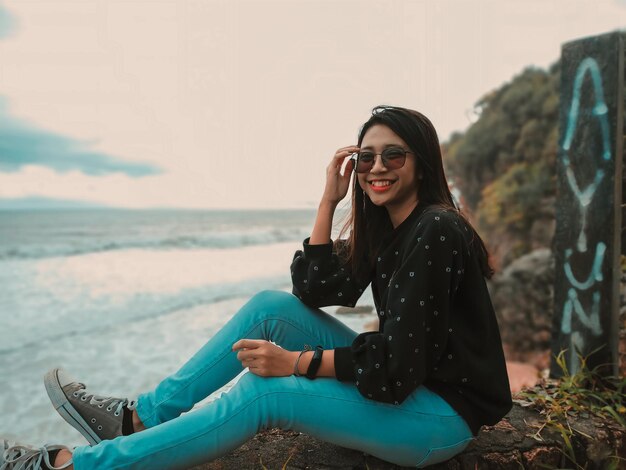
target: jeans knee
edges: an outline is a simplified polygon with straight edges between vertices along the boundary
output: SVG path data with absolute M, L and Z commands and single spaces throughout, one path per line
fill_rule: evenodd
M 242 322 L 251 326 L 264 325 L 263 328 L 268 325 L 267 321 L 271 319 L 280 319 L 289 317 L 291 312 L 294 310 L 292 302 L 300 302 L 297 298 L 291 294 L 283 291 L 263 290 L 252 296 L 248 302 L 238 311 L 233 320 L 237 322 Z M 264 331 L 264 337 L 270 335 L 269 331 Z
M 248 371 L 241 376 L 233 387 L 236 391 L 237 398 L 243 402 L 255 407 L 258 411 L 263 425 L 267 425 L 278 426 L 283 411 L 287 411 L 290 407 L 289 399 L 286 395 L 289 389 L 293 387 L 293 377 L 266 377 L 260 376 Z
M 299 302 L 298 299 L 291 294 L 283 291 L 269 290 L 263 290 L 253 296 L 246 305 L 246 309 L 256 314 L 270 314 L 275 317 L 276 316 L 286 315 L 292 310 L 288 307 L 294 306 L 294 302 Z
M 270 304 L 286 302 L 290 301 L 295 298 L 293 295 L 287 292 L 275 290 L 262 290 L 251 297 L 250 301 L 259 302 L 265 304 Z

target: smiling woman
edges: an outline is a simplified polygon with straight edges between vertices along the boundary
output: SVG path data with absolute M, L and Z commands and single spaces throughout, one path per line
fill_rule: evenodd
M 380 124 L 371 127 L 363 138 L 361 150 L 358 155 L 356 170 L 358 174 L 359 185 L 375 205 L 385 207 L 394 227 L 403 221 L 417 203 L 419 187 L 418 181 L 422 179 L 422 174 L 413 152 L 407 149 L 408 145 L 387 126 Z M 380 150 L 381 158 L 377 159 L 376 154 L 365 149 L 377 149 L 385 146 L 385 150 Z M 371 165 L 366 162 L 371 159 Z
M 265 290 L 253 296 L 202 348 L 177 371 L 134 400 L 95 393 L 62 369 L 54 368 L 45 375 L 44 383 L 55 410 L 93 445 L 70 449 L 64 446 L 27 447 L 5 443 L 0 468 L 79 468 L 187 468 L 216 458 L 238 447 L 267 426 L 297 430 L 342 446 L 357 449 L 396 464 L 420 467 L 447 460 L 463 450 L 483 426 L 497 423 L 511 408 L 511 398 L 498 327 L 484 279 L 491 275 L 486 251 L 479 236 L 455 206 L 444 175 L 437 135 L 429 119 L 414 110 L 380 105 L 361 129 L 357 144 L 339 148 L 326 169 L 326 182 L 313 230 L 291 262 L 292 293 Z M 379 330 L 358 333 L 319 308 L 331 305 L 354 306 L 370 283 L 379 321 Z M 348 192 L 353 173 L 351 217 L 344 229 L 350 236 L 333 241 L 330 237 L 335 208 Z M 237 376 L 244 369 L 248 370 L 230 390 L 205 407 L 186 413 L 198 402 Z

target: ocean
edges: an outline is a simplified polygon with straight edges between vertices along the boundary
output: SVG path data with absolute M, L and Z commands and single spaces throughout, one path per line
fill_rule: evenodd
M 0 438 L 9 438 L 32 444 L 55 443 L 81 445 L 86 443 L 80 434 L 66 424 L 49 403 L 42 381 L 44 373 L 52 367 L 63 367 L 97 393 L 133 398 L 157 385 L 162 378 L 175 371 L 221 327 L 255 293 L 264 289 L 291 290 L 289 267 L 295 250 L 300 249 L 303 239 L 310 235 L 315 216 L 315 210 L 153 210 L 71 209 L 67 210 L 40 210 L 0 211 Z M 324 310 L 338 317 L 356 331 L 362 331 L 365 323 L 375 318 L 374 314 L 337 314 L 333 306 Z M 231 382 L 198 405 L 204 406 L 230 387 Z M 372 305 L 371 293 L 367 291 L 358 305 Z

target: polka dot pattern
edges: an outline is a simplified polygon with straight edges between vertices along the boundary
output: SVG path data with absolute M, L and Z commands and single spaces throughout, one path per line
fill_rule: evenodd
M 433 370 L 443 353 L 448 363 L 455 360 L 448 348 L 450 294 L 446 291 L 456 292 L 465 259 L 458 253 L 463 253 L 463 242 L 458 231 L 444 225 L 445 217 L 437 216 L 437 220 L 432 218 L 420 228 L 418 236 L 406 238 L 418 241 L 412 246 L 403 246 L 402 250 L 392 248 L 383 251 L 377 258 L 373 289 L 378 292 L 385 308 L 381 308 L 379 315 L 381 324 L 379 332 L 370 332 L 359 335 L 351 347 L 353 361 L 364 370 L 360 380 L 359 390 L 366 395 L 371 392 L 378 400 L 392 402 L 405 397 L 420 383 L 426 379 L 427 371 Z M 432 266 L 432 271 L 424 271 L 427 266 Z M 413 356 L 407 356 L 406 351 L 413 351 Z M 417 381 L 408 380 L 409 376 Z
M 303 250 L 297 250 L 292 261 L 291 270 L 293 286 L 292 292 L 306 304 L 313 307 L 320 307 L 334 305 L 341 305 L 351 307 L 355 305 L 369 283 L 367 280 L 357 281 L 349 269 L 341 265 L 341 261 L 337 255 L 337 250 L 332 243 L 317 245 L 309 245 L 308 238 L 303 241 Z M 336 245 L 343 251 L 347 246 L 347 240 L 339 240 Z
M 461 219 L 451 213 L 432 210 L 414 219 L 393 237 L 386 238 L 387 245 L 375 256 L 370 279 L 358 282 L 352 272 L 351 265 L 342 265 L 333 244 L 309 245 L 306 239 L 302 249 L 296 252 L 291 268 L 294 294 L 301 296 L 303 302 L 314 307 L 333 305 L 354 305 L 371 281 L 380 326 L 378 331 L 368 331 L 357 335 L 351 344 L 335 348 L 335 366 L 338 379 L 352 381 L 364 397 L 392 404 L 401 404 L 423 381 L 437 379 L 441 373 L 441 380 L 462 387 L 470 381 L 473 372 L 465 366 L 463 351 L 459 350 L 456 342 L 458 324 L 451 314 L 451 307 L 464 278 L 470 249 Z

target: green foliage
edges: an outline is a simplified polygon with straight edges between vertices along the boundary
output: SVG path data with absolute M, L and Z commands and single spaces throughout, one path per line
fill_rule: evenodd
M 524 213 L 530 210 L 539 203 L 541 199 L 549 190 L 550 181 L 545 171 L 543 163 L 533 164 L 525 162 L 512 165 L 503 176 L 495 180 L 484 189 L 482 193 L 483 197 L 478 209 L 479 220 L 481 224 L 486 224 L 496 226 L 503 224 L 515 231 L 524 231 L 528 229 L 529 220 L 524 217 Z
M 553 177 L 546 161 L 540 160 L 534 163 L 526 162 L 516 163 L 510 166 L 505 173 L 484 188 L 476 213 L 478 225 L 489 233 L 491 237 L 512 236 L 517 242 L 512 245 L 517 246 L 520 252 L 515 257 L 523 254 L 530 250 L 528 234 L 534 220 L 533 214 L 538 214 L 545 199 L 553 194 L 554 182 Z
M 575 417 L 588 418 L 592 415 L 603 420 L 612 421 L 619 426 L 626 428 L 626 378 L 606 376 L 600 373 L 601 365 L 591 370 L 587 365 L 588 357 L 597 350 L 584 357 L 579 354 L 580 368 L 574 375 L 569 373 L 565 359 L 565 351 L 561 351 L 555 359 L 563 374 L 559 380 L 546 380 L 533 389 L 520 392 L 514 401 L 522 406 L 537 409 L 544 417 L 545 421 L 531 437 L 542 442 L 541 432 L 547 428 L 560 433 L 565 446 L 563 453 L 577 468 L 582 468 L 576 461 L 575 451 L 572 442 L 575 433 L 579 433 L 589 439 L 593 437 L 571 426 L 569 421 Z M 613 455 L 610 465 L 617 467 L 622 458 Z
M 478 226 L 489 238 L 506 237 L 513 240 L 512 245 L 518 246 L 522 253 L 529 250 L 529 233 L 538 213 L 546 213 L 545 202 L 556 195 L 555 168 L 558 144 L 558 125 L 560 68 L 558 62 L 547 71 L 531 67 L 527 68 L 510 82 L 482 97 L 476 104 L 476 109 L 481 111 L 478 119 L 464 134 L 455 132 L 444 146 L 446 169 L 462 193 L 464 202 L 472 212 L 476 212 Z

